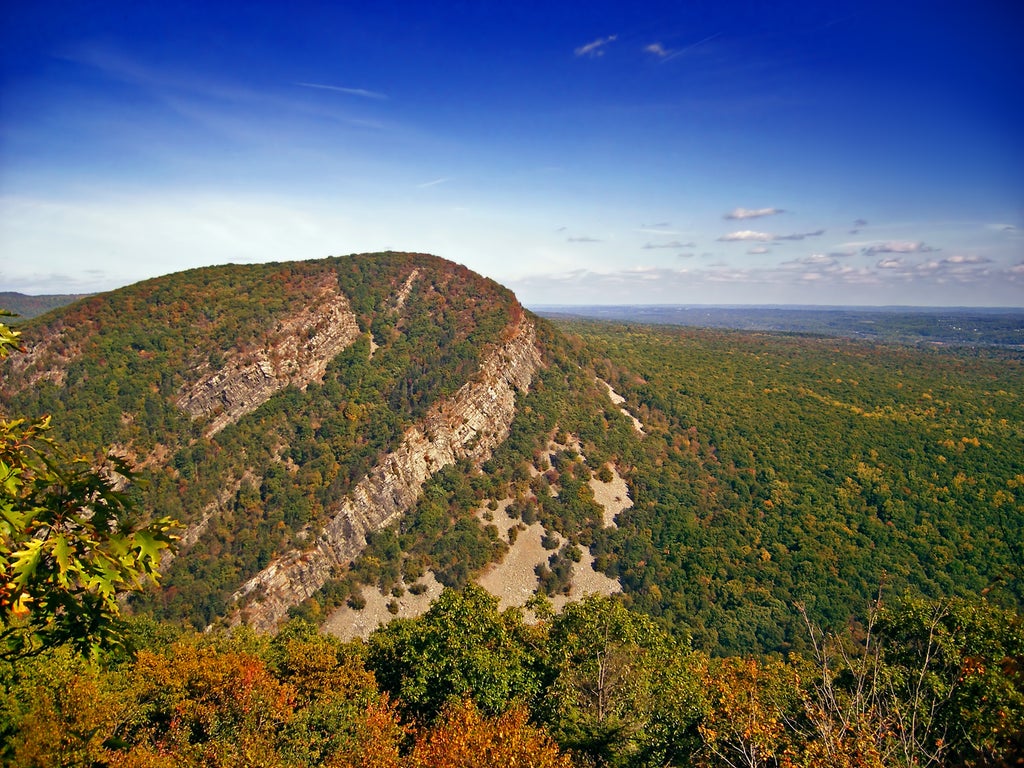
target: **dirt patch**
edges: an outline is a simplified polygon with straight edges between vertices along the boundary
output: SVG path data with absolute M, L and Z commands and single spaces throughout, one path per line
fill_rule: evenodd
M 524 527 L 520 521 L 509 519 L 505 510 L 511 500 L 505 500 L 493 514 L 493 522 L 506 537 L 509 529 L 517 525 L 521 526 L 515 542 L 500 562 L 492 565 L 476 580 L 479 585 L 498 598 L 501 611 L 510 607 L 522 607 L 536 591 L 539 583 L 535 570 L 538 565 L 546 564 L 554 550 L 544 548 L 541 541 L 546 531 L 539 522 Z M 591 594 L 609 595 L 622 591 L 619 582 L 593 570 L 592 554 L 584 547 L 580 562 L 573 564 L 569 595 L 557 595 L 551 598 L 555 608 L 560 611 L 567 603 Z M 555 533 L 551 534 L 560 548 L 565 542 L 564 538 Z
M 604 508 L 603 520 L 606 527 L 617 527 L 616 520 L 619 513 L 631 507 L 633 503 L 628 494 L 628 488 L 626 483 L 612 463 L 606 464 L 612 474 L 612 480 L 607 483 L 602 482 L 596 475 L 592 476 L 589 483 L 594 495 L 595 500 Z
M 622 396 L 615 392 L 609 383 L 601 379 L 596 380 L 606 387 L 609 398 L 613 404 L 620 406 L 620 411 L 632 421 L 635 431 L 641 435 L 645 435 L 642 422 L 633 415 L 629 410 L 621 405 L 627 401 Z
M 544 534 L 543 526 L 538 522 L 530 525 L 519 531 L 515 542 L 500 562 L 492 565 L 476 580 L 478 584 L 499 599 L 500 610 L 515 606 L 523 606 L 536 590 L 539 582 L 534 569 L 539 564 L 547 562 L 551 552 L 542 546 L 541 539 Z M 519 521 L 511 521 L 513 526 Z
M 427 586 L 427 590 L 422 594 L 416 596 L 409 591 L 410 584 L 403 584 L 404 594 L 400 597 L 395 597 L 389 593 L 385 594 L 376 589 L 363 586 L 362 595 L 366 602 L 365 607 L 359 610 L 346 605 L 332 612 L 322 626 L 322 631 L 347 641 L 357 638 L 366 639 L 375 629 L 386 624 L 395 618 L 413 618 L 421 615 L 427 611 L 431 603 L 441 594 L 443 587 L 436 579 L 433 573 L 428 571 L 419 581 Z M 397 606 L 397 612 L 393 613 L 387 609 L 392 600 Z
M 609 596 L 622 591 L 621 585 L 618 581 L 598 572 L 593 569 L 593 557 L 588 549 L 583 549 L 581 560 L 572 566 L 572 585 L 568 595 L 557 595 L 551 598 L 556 610 L 561 611 L 567 603 L 577 601 L 589 595 L 594 594 Z

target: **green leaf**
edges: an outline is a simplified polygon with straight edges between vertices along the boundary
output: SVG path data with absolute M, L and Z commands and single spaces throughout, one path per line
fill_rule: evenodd
M 22 588 L 32 580 L 42 558 L 43 541 L 39 539 L 33 539 L 26 543 L 25 547 L 14 554 L 13 565 L 14 583 L 18 588 Z
M 53 538 L 53 552 L 58 565 L 58 573 L 57 577 L 60 584 L 66 588 L 69 584 L 69 573 L 72 569 L 71 557 L 73 550 L 69 544 L 65 536 L 58 534 Z
M 160 554 L 161 550 L 168 548 L 169 544 L 166 539 L 166 537 L 147 529 L 143 529 L 136 532 L 133 536 L 133 547 L 139 551 L 138 561 L 145 567 L 159 562 Z

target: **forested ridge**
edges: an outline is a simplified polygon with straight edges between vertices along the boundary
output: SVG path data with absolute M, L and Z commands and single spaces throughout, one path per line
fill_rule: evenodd
M 370 536 L 365 551 L 304 605 L 274 638 L 225 625 L 239 582 L 317 533 L 331 510 L 433 405 L 454 393 L 524 312 L 507 290 L 448 262 L 419 254 L 388 254 L 194 270 L 93 297 L 19 325 L 25 352 L 2 369 L 4 418 L 54 416 L 51 434 L 71 452 L 98 460 L 112 446 L 132 483 L 123 488 L 96 474 L 99 491 L 148 519 L 178 519 L 187 527 L 161 583 L 125 601 L 124 644 L 81 659 L 74 643 L 1 654 L 3 761 L 15 765 L 579 765 L 1009 765 L 1020 754 L 1024 717 L 1024 586 L 1024 357 L 1014 350 L 928 349 L 809 336 L 535 319 L 542 365 L 527 392 L 518 394 L 509 436 L 480 467 L 465 460 L 435 473 L 401 521 Z M 284 387 L 213 435 L 180 408 L 182 393 L 228 361 L 273 360 L 290 317 L 321 300 L 324 284 L 344 295 L 359 331 L 313 384 Z M 397 619 L 362 641 L 346 643 L 318 634 L 315 626 L 342 603 L 358 607 L 363 589 L 419 590 L 428 571 L 449 588 L 420 619 Z M 514 545 L 516 531 L 539 520 L 552 547 L 528 613 L 499 608 L 472 580 Z M 567 592 L 572 568 L 584 549 L 624 590 L 616 599 L 592 597 L 553 614 L 548 597 Z M 632 504 L 608 527 L 589 482 L 614 470 L 625 479 Z M 499 507 L 521 523 L 502 539 L 491 522 Z M 16 501 L 19 469 L 7 473 L 3 493 Z
M 188 618 L 199 628 L 227 612 L 229 595 L 242 581 L 325 523 L 325 515 L 435 401 L 455 391 L 473 372 L 518 309 L 514 297 L 505 289 L 455 264 L 424 255 L 387 253 L 354 258 L 198 269 L 148 281 L 83 301 L 21 326 L 29 364 L 3 378 L 7 411 L 30 416 L 55 413 L 54 433 L 76 451 L 98 451 L 113 446 L 141 469 L 133 491 L 140 506 L 192 525 L 207 515 L 212 520 L 169 567 L 165 590 L 148 598 L 146 607 L 168 618 Z M 324 379 L 305 388 L 286 387 L 252 413 L 212 436 L 203 435 L 204 420 L 193 420 L 176 405 L 183 390 L 232 354 L 244 359 L 270 347 L 278 323 L 316 297 L 325 274 L 336 281 L 357 319 L 361 335 L 329 363 Z M 415 270 L 417 274 L 399 308 L 398 296 Z

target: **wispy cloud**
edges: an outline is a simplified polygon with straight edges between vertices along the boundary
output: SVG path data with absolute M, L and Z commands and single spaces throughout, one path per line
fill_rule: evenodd
M 993 222 L 984 225 L 984 229 L 990 232 L 995 232 L 1013 236 L 1018 236 L 1024 233 L 1024 228 L 1011 223 L 1001 222 Z
M 677 241 L 671 241 L 664 243 L 655 243 L 649 242 L 642 247 L 646 250 L 658 249 L 695 248 L 695 243 L 691 242 L 684 243 Z
M 938 250 L 920 241 L 888 241 L 888 242 L 871 245 L 862 250 L 867 255 L 885 254 L 889 253 L 896 254 L 905 254 L 928 253 Z
M 766 247 L 762 246 L 752 248 L 748 249 L 747 253 L 751 255 L 758 255 L 770 253 L 770 249 Z
M 344 87 L 317 83 L 297 82 L 296 85 L 308 88 L 325 90 L 342 93 L 348 95 L 357 96 L 377 100 L 387 100 L 389 97 L 385 94 L 365 89 Z
M 817 237 L 822 236 L 825 232 L 825 230 L 822 229 L 811 232 L 787 234 L 788 235 L 777 235 L 772 238 L 774 240 L 785 240 L 796 241 L 803 240 L 809 237 Z
M 449 177 L 442 177 L 426 182 L 417 185 L 417 187 L 422 189 L 431 187 L 439 185 L 447 182 L 452 179 Z
M 977 264 L 983 264 L 992 263 L 992 260 L 986 257 L 977 255 L 953 255 L 942 260 L 943 263 L 956 265 Z
M 769 233 L 747 230 L 741 230 L 721 236 L 718 240 L 724 242 L 751 241 L 769 241 L 777 239 Z
M 660 58 L 665 58 L 671 56 L 674 52 L 674 51 L 667 49 L 659 42 L 655 42 L 644 47 L 644 51 L 652 54 Z
M 668 51 L 663 54 L 657 54 L 661 60 L 666 62 L 681 56 L 698 47 L 703 45 L 720 36 L 723 33 L 717 32 L 682 48 Z M 655 43 L 644 49 L 652 53 L 657 53 L 650 48 L 656 45 L 659 49 L 664 50 L 661 43 Z
M 575 56 L 580 57 L 599 57 L 604 55 L 606 46 L 615 41 L 618 36 L 614 34 L 604 38 L 599 38 L 587 44 L 577 47 L 574 51 Z
M 780 235 L 758 231 L 744 230 L 733 232 L 719 237 L 718 240 L 724 242 L 732 242 L 755 241 L 768 242 L 791 241 L 799 241 L 811 237 L 818 237 L 824 234 L 825 229 L 809 232 L 795 233 Z
M 579 270 L 559 276 L 562 285 L 552 286 L 545 276 L 537 275 L 519 282 L 524 290 L 564 302 L 569 295 L 582 299 L 606 297 L 629 285 L 636 286 L 650 302 L 667 302 L 736 303 L 736 296 L 743 302 L 762 303 L 768 289 L 779 303 L 808 303 L 807 286 L 814 286 L 813 300 L 817 303 L 858 303 L 871 304 L 906 303 L 908 287 L 913 286 L 916 303 L 940 305 L 951 289 L 959 291 L 956 295 L 980 306 L 1010 302 L 1024 279 L 1024 262 L 1003 265 L 984 256 L 964 254 L 938 259 L 896 254 L 870 264 L 850 265 L 846 253 L 813 253 L 803 257 L 779 263 L 739 267 L 720 260 L 710 263 L 679 263 L 674 267 L 648 267 L 603 271 Z
M 573 243 L 599 243 L 604 241 L 599 239 L 587 236 L 582 236 L 580 237 L 571 237 L 567 238 L 567 241 Z
M 683 233 L 680 230 L 668 228 L 644 227 L 634 230 L 635 231 L 647 234 L 662 235 L 679 235 Z M 662 225 L 663 227 L 667 227 L 670 225 Z
M 784 209 L 771 207 L 758 209 L 747 209 L 738 207 L 729 213 L 725 214 L 723 218 L 730 220 L 742 220 L 756 218 L 784 213 Z

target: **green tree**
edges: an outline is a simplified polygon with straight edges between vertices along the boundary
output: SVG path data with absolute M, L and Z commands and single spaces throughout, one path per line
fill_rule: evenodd
M 515 703 L 530 704 L 541 689 L 533 631 L 523 624 L 521 612 L 512 609 L 499 614 L 496 599 L 472 583 L 461 592 L 446 589 L 423 617 L 415 620 L 396 620 L 374 633 L 369 642 L 367 665 L 374 673 L 382 689 L 403 702 L 408 712 L 419 718 L 433 720 L 448 702 L 470 698 L 487 716 L 499 714 Z
M 701 711 L 697 677 L 690 669 L 690 652 L 658 628 L 648 617 L 633 613 L 608 597 L 590 596 L 579 602 L 571 603 L 552 620 L 548 642 L 550 675 L 545 704 L 552 733 L 562 746 L 571 750 L 582 764 L 604 766 L 651 766 L 678 765 L 697 747 L 697 721 Z
M 143 524 L 124 490 L 133 475 L 125 460 L 111 454 L 97 467 L 82 457 L 68 457 L 48 434 L 50 417 L 34 421 L 0 417 L 0 654 L 15 658 L 68 642 L 79 651 L 90 655 L 120 642 L 119 597 L 125 591 L 142 589 L 147 581 L 157 581 L 160 553 L 172 545 L 176 523 L 168 517 Z M 16 349 L 18 334 L 0 322 L 0 359 Z

